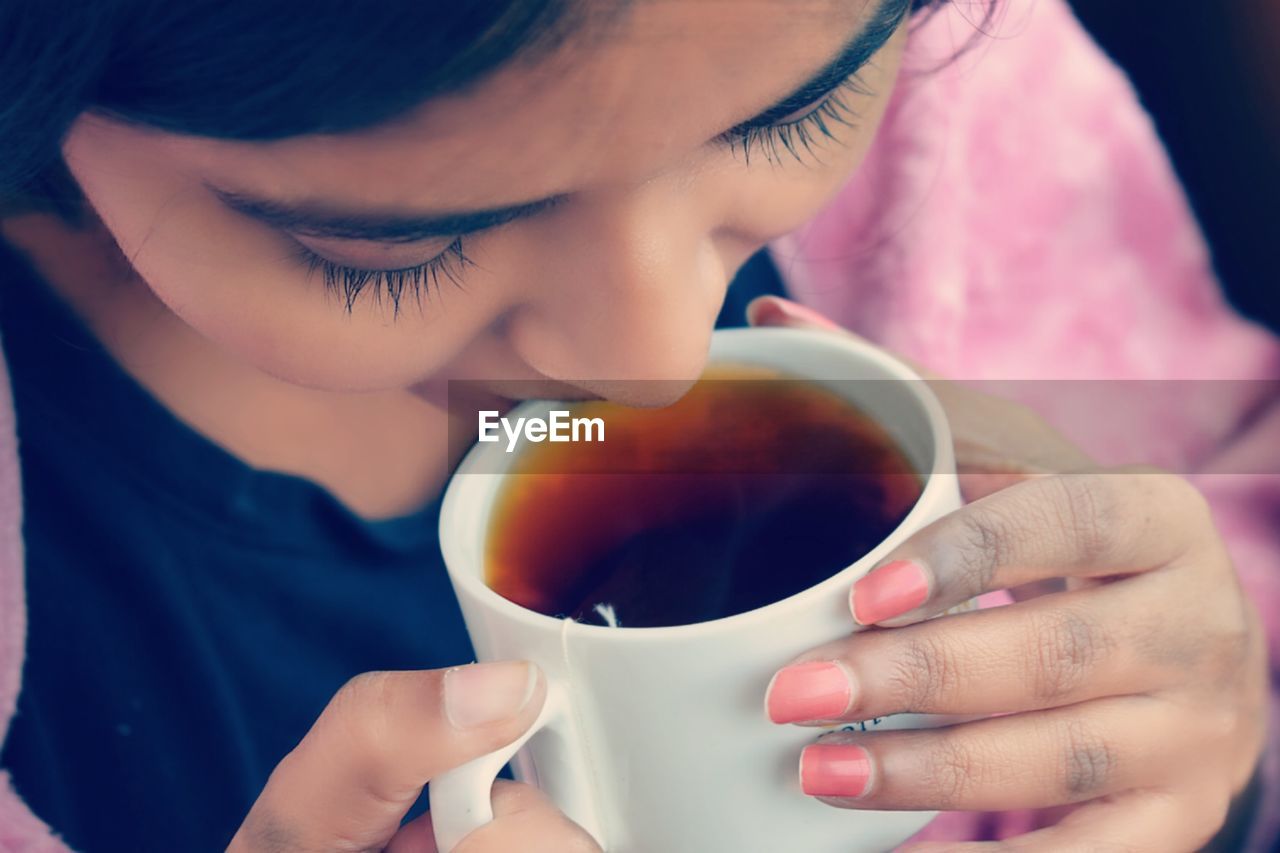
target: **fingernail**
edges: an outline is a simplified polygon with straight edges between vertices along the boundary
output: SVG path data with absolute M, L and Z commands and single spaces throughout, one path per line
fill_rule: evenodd
M 787 299 L 770 296 L 757 298 L 749 304 L 747 310 L 748 321 L 754 326 L 796 325 L 811 326 L 832 330 L 840 330 L 840 325 L 814 310 Z
M 922 605 L 929 597 L 929 585 L 928 574 L 920 564 L 906 560 L 898 560 L 875 569 L 855 583 L 851 592 L 851 609 L 857 622 L 863 625 L 871 625 L 900 616 Z
M 788 666 L 776 673 L 771 681 L 766 694 L 767 713 L 772 722 L 780 724 L 808 721 L 832 720 L 842 717 L 850 708 L 852 697 L 852 681 L 846 669 L 836 662 L 816 661 Z
M 868 791 L 872 772 L 871 760 L 867 751 L 860 746 L 848 744 L 814 744 L 803 748 L 800 760 L 800 779 L 803 792 L 811 796 L 841 797 L 860 798 Z
M 453 669 L 446 672 L 443 682 L 445 713 L 451 724 L 460 729 L 479 727 L 507 719 L 519 713 L 531 699 L 537 682 L 537 670 L 525 661 L 477 664 Z

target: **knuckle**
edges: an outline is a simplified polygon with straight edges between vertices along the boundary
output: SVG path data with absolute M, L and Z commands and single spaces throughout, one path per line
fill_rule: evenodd
M 1161 517 L 1177 523 L 1179 529 L 1185 532 L 1183 538 L 1188 534 L 1198 535 L 1214 526 L 1211 507 L 1207 498 L 1197 487 L 1186 478 L 1162 469 L 1151 467 L 1131 467 L 1123 470 L 1137 475 L 1138 487 L 1147 506 L 1160 508 Z
M 945 704 L 948 697 L 955 695 L 961 686 L 959 670 L 952 648 L 929 633 L 922 632 L 906 641 L 894 659 L 888 680 L 889 692 L 903 712 L 927 711 Z
M 943 736 L 938 738 L 926 761 L 924 777 L 932 791 L 934 803 L 939 810 L 961 809 L 980 785 L 978 762 L 973 749 L 957 736 Z
M 1081 721 L 1076 720 L 1068 723 L 1063 729 L 1062 788 L 1070 802 L 1096 797 L 1108 786 L 1117 768 L 1118 752 L 1107 740 Z
M 289 821 L 259 803 L 253 807 L 227 849 L 228 853 L 327 853 L 375 853 L 383 848 L 385 839 L 371 837 L 365 828 L 340 824 L 326 829 L 321 838 L 316 834 L 313 827 L 297 821 Z
M 316 728 L 323 740 L 332 737 L 341 738 L 353 747 L 353 754 L 373 757 L 382 756 L 391 748 L 389 733 L 395 693 L 390 672 L 367 672 L 353 677 L 339 689 L 322 714 Z
M 599 846 L 582 830 L 570 822 L 568 818 L 562 817 L 561 821 L 571 829 L 556 849 L 565 853 L 601 853 Z
M 330 702 L 329 709 L 337 713 L 350 713 L 356 711 L 385 693 L 388 673 L 380 672 L 365 672 L 352 677 L 339 688 Z
M 1157 853 L 1149 847 L 1123 841 L 1110 839 L 1089 838 L 1087 842 L 1090 853 Z
M 564 849 L 569 853 L 601 853 L 600 847 L 583 831 L 579 831 L 570 838 L 568 846 Z
M 495 850 L 553 850 L 557 853 L 600 853 L 600 848 L 587 832 L 554 807 L 536 789 L 517 783 L 505 783 L 495 788 L 494 802 L 496 815 L 495 820 L 466 836 L 455 849 L 455 853 L 478 853 Z
M 1167 496 L 1166 500 L 1196 522 L 1207 524 L 1211 521 L 1211 509 L 1208 500 L 1198 488 L 1184 477 L 1165 471 L 1160 471 L 1152 474 L 1154 484 Z
M 1041 488 L 1050 491 L 1048 505 L 1052 514 L 1052 529 L 1061 530 L 1071 543 L 1071 550 L 1082 565 L 1090 565 L 1099 562 L 1108 550 L 1112 518 L 1113 488 L 1105 475 L 1072 475 L 1068 474 L 1043 479 L 1039 484 Z
M 1247 732 L 1255 710 L 1244 703 L 1228 700 L 1216 704 L 1197 708 L 1197 731 L 1201 733 L 1204 743 L 1228 744 L 1234 741 L 1243 732 Z M 1234 694 L 1228 694 L 1234 699 Z
M 1250 664 L 1255 655 L 1254 651 L 1256 640 L 1247 617 L 1241 617 L 1234 612 L 1216 620 L 1206 613 L 1207 620 L 1199 646 L 1200 665 L 1206 668 L 1214 683 L 1223 687 L 1233 686 L 1255 674 Z
M 976 594 L 990 588 L 997 568 L 1005 563 L 1012 526 L 1003 512 L 990 505 L 978 504 L 970 505 L 969 509 L 953 515 L 957 529 L 953 540 L 954 548 L 949 564 L 953 573 L 952 577 L 940 580 L 963 593 Z
M 301 845 L 298 833 L 272 815 L 269 811 L 255 806 L 246 818 L 228 849 L 228 853 L 281 853 L 300 850 Z
M 1036 617 L 1031 623 L 1028 668 L 1032 674 L 1031 683 L 1032 695 L 1040 703 L 1051 703 L 1073 694 L 1086 684 L 1100 661 L 1109 653 L 1111 644 L 1105 630 L 1092 617 L 1069 610 L 1055 610 Z
M 1212 792 L 1207 792 L 1199 804 L 1200 808 L 1200 818 L 1196 823 L 1197 839 L 1198 843 L 1196 849 L 1200 849 L 1214 838 L 1227 822 L 1231 805 L 1232 797 L 1228 789 L 1222 788 Z
M 538 789 L 530 785 L 500 779 L 495 782 L 492 795 L 493 803 L 496 811 L 500 811 L 505 814 L 512 814 L 526 812 L 547 806 L 547 800 Z

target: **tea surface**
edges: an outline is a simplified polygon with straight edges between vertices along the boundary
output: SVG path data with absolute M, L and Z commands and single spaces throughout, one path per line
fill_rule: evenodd
M 651 627 L 698 623 L 749 611 L 801 592 L 852 564 L 890 534 L 919 499 L 922 481 L 901 449 L 875 421 L 828 389 L 796 378 L 766 378 L 759 370 L 720 370 L 699 382 L 675 404 L 661 409 L 638 409 L 598 402 L 572 406 L 574 416 L 601 417 L 607 426 L 604 443 L 528 444 L 497 497 L 486 545 L 486 582 L 501 595 L 531 610 L 594 624 Z

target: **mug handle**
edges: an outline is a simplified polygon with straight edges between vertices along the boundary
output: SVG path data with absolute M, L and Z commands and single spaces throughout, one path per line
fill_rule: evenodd
M 439 775 L 429 783 L 429 803 L 435 838 L 439 853 L 450 853 L 466 835 L 494 820 L 491 798 L 492 787 L 502 769 L 533 736 L 547 727 L 568 719 L 567 699 L 560 688 L 548 679 L 546 698 L 540 714 L 525 732 L 510 744 Z

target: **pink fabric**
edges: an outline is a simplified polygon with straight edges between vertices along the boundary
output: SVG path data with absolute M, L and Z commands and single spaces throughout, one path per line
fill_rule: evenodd
M 1009 0 L 994 37 L 978 37 L 972 50 L 950 65 L 944 63 L 974 35 L 969 18 L 983 5 L 958 0 L 955 8 L 936 16 L 913 34 L 903 79 L 867 163 L 822 215 L 773 247 L 792 292 L 855 330 L 948 376 L 969 379 L 1255 378 L 1280 376 L 1280 348 L 1270 336 L 1242 322 L 1223 304 L 1197 228 L 1155 135 L 1126 81 L 1085 36 L 1061 0 Z M 1228 471 L 1203 481 L 1246 585 L 1265 613 L 1273 655 L 1280 650 L 1280 485 L 1275 477 L 1239 475 L 1280 456 L 1280 408 L 1238 385 L 1211 406 L 1190 406 L 1176 397 L 1142 408 L 1146 420 L 1117 423 L 1064 405 L 1053 385 L 1020 383 L 1011 387 L 1102 459 L 1123 462 L 1138 453 L 1170 466 Z M 7 375 L 0 360 L 0 738 L 7 731 L 19 685 L 25 631 L 20 488 Z M 27 811 L 0 772 L 0 851 L 30 853 L 66 850 L 49 830 Z M 953 839 L 1009 834 L 1033 825 L 1026 814 L 998 816 L 944 815 L 922 837 Z M 1256 845 L 1275 824 L 1269 811 L 1258 824 Z M 1268 772 L 1277 772 L 1274 750 Z
M 7 369 L 0 353 L 0 743 L 4 741 L 14 711 L 19 690 L 26 628 L 23 561 L 22 520 L 22 502 L 13 406 Z M 53 853 L 67 850 L 40 820 L 33 816 L 13 791 L 8 774 L 0 769 L 0 850 L 4 853 Z
M 818 217 L 771 247 L 791 293 L 839 322 L 946 377 L 974 381 L 1032 406 L 1103 462 L 1150 462 L 1199 477 L 1247 590 L 1264 615 L 1273 659 L 1273 684 L 1280 680 L 1280 403 L 1275 389 L 1258 382 L 1168 382 L 1163 380 L 1280 379 L 1280 346 L 1272 335 L 1243 321 L 1225 305 L 1197 225 L 1159 141 L 1127 80 L 1084 33 L 1063 0 L 1015 0 L 958 61 L 946 63 L 974 37 L 975 4 L 957 3 L 913 32 L 898 89 L 865 165 Z M 1034 829 L 1037 816 L 1024 812 L 999 815 L 946 814 L 927 827 L 917 840 L 1000 838 Z M 1251 849 L 1268 850 L 1275 835 L 1279 771 L 1274 732 L 1265 767 L 1273 802 L 1257 823 Z

